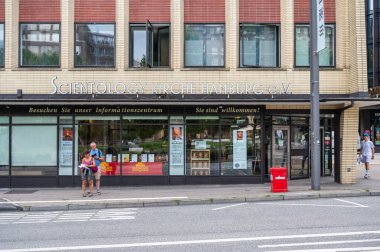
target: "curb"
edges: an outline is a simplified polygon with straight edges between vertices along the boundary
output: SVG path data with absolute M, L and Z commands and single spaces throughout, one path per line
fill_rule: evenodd
M 285 194 L 271 194 L 262 196 L 252 197 L 224 198 L 194 199 L 155 201 L 118 202 L 106 203 L 102 202 L 90 203 L 79 203 L 77 204 L 71 203 L 63 205 L 37 206 L 21 206 L 16 210 L 23 211 L 59 211 L 82 210 L 98 209 L 121 208 L 163 207 L 170 206 L 206 205 L 211 204 L 223 204 L 234 203 L 255 202 L 278 201 L 290 200 L 307 199 L 319 199 L 343 197 L 357 197 L 380 196 L 380 191 L 356 192 L 332 193 L 302 194 L 289 195 Z

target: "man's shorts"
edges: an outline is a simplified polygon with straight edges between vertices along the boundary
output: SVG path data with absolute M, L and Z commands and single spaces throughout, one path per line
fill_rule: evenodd
M 362 155 L 362 157 L 361 162 L 364 163 L 369 163 L 371 159 L 371 156 L 369 155 Z
M 95 173 L 94 174 L 95 180 L 100 180 L 101 175 L 101 171 L 98 169 L 99 170 Z

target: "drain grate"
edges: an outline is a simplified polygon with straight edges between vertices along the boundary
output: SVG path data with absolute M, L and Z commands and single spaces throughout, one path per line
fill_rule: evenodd
M 38 190 L 28 190 L 19 189 L 15 190 L 11 190 L 3 194 L 31 194 L 37 191 Z

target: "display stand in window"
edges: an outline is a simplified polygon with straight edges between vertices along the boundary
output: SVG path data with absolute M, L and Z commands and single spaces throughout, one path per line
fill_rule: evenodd
M 210 150 L 191 150 L 191 175 L 200 176 L 209 176 L 210 174 Z

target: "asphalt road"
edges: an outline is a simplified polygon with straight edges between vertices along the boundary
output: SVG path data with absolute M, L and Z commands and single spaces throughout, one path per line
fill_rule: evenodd
M 0 212 L 0 251 L 115 251 L 174 251 L 178 252 L 187 251 L 251 251 L 380 251 L 380 197 L 357 197 L 349 198 L 304 200 L 212 205 L 200 205 L 165 207 L 91 210 L 55 212 Z

